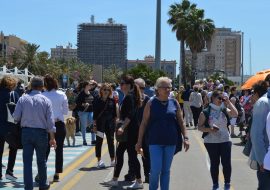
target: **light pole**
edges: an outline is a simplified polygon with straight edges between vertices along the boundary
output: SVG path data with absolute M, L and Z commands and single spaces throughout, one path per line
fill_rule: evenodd
M 155 49 L 155 68 L 156 70 L 160 70 L 160 66 L 161 52 L 161 0 L 157 0 L 157 4 L 156 17 L 156 40 L 155 44 L 156 42 Z

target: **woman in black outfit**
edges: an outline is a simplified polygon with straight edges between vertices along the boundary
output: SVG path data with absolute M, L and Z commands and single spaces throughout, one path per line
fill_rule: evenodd
M 141 104 L 141 98 L 140 91 L 138 87 L 134 82 L 133 77 L 127 75 L 122 77 L 121 84 L 121 90 L 125 96 L 120 106 L 120 120 L 116 123 L 122 123 L 122 125 L 117 131 L 117 135 L 122 135 L 127 130 L 127 142 L 119 142 L 116 152 L 117 160 L 113 179 L 105 183 L 107 185 L 115 187 L 118 186 L 118 180 L 123 164 L 124 154 L 127 149 L 129 159 L 134 166 L 134 171 L 136 179 L 135 183 L 130 186 L 129 185 L 129 189 L 143 189 L 143 184 L 141 178 L 140 165 L 135 148 L 136 143 L 138 136 L 139 127 L 139 123 L 137 113 L 139 108 Z
M 105 164 L 104 163 L 101 159 L 101 151 L 103 140 L 104 134 L 105 132 L 107 140 L 108 144 L 108 147 L 111 160 L 111 166 L 115 166 L 115 159 L 114 138 L 115 124 L 117 115 L 116 114 L 116 105 L 114 99 L 110 97 L 112 93 L 112 89 L 110 85 L 106 83 L 101 86 L 100 93 L 100 97 L 94 102 L 93 107 L 93 122 L 94 126 L 93 130 L 96 134 L 96 155 L 98 162 L 98 168 L 105 168 Z
M 17 81 L 14 77 L 10 76 L 5 76 L 5 77 L 1 79 L 0 84 L 0 163 L 1 161 L 0 166 L 2 165 L 2 159 L 6 137 L 7 134 L 9 130 L 10 125 L 14 125 L 13 124 L 8 122 L 7 119 L 8 115 L 7 114 L 7 110 L 6 105 L 10 100 L 15 103 L 17 103 L 19 96 L 16 92 L 12 91 L 16 88 Z M 9 146 L 9 151 L 8 164 L 6 172 L 6 178 L 10 180 L 14 180 L 18 179 L 13 175 L 13 170 L 15 163 L 17 153 L 17 149 L 13 147 Z M 0 168 L 0 180 L 2 180 L 2 168 Z M 13 94 L 11 93 L 14 93 L 14 97 L 13 99 Z

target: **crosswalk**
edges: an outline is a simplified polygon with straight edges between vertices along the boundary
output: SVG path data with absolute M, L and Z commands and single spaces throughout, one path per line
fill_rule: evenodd
M 9 180 L 5 179 L 5 169 L 2 169 L 3 176 L 3 180 L 1 181 L 0 182 L 0 189 L 10 190 L 11 189 L 21 190 L 24 189 L 23 178 L 23 167 L 22 150 L 18 150 L 16 161 L 14 169 L 14 175 L 19 179 L 15 182 L 13 182 Z M 90 146 L 82 146 L 83 142 L 81 136 L 76 136 L 76 146 L 74 147 L 69 147 L 65 146 L 64 149 L 64 168 L 72 162 L 78 157 L 84 153 L 92 147 Z M 49 158 L 47 164 L 47 170 L 48 178 L 54 175 L 55 169 L 55 151 L 51 150 Z M 33 162 L 33 178 L 37 175 L 37 171 L 36 157 L 34 153 Z M 3 163 L 6 167 L 7 166 L 8 160 L 8 155 L 7 155 L 3 157 Z M 86 138 L 89 145 L 91 142 L 91 137 L 90 133 L 87 133 Z M 65 139 L 65 144 L 67 144 L 66 140 Z

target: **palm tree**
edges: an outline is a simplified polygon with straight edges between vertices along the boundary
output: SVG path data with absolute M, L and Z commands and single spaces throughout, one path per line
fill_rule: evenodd
M 204 10 L 200 9 L 193 9 L 190 14 L 188 18 L 188 25 L 187 29 L 188 33 L 186 40 L 187 45 L 190 49 L 192 54 L 192 62 L 191 64 L 193 73 L 192 76 L 192 85 L 193 83 L 194 85 L 197 62 L 197 54 L 201 52 L 205 47 L 207 41 L 210 41 L 211 38 L 214 33 L 215 29 L 215 26 L 213 20 L 204 18 Z
M 169 12 L 168 13 L 170 18 L 167 20 L 168 24 L 172 26 L 172 31 L 176 33 L 176 37 L 179 42 L 180 40 L 180 64 L 182 73 L 182 81 L 185 86 L 186 84 L 186 76 L 185 67 L 186 69 L 185 62 L 185 42 L 189 31 L 187 30 L 188 26 L 188 19 L 191 13 L 195 8 L 196 10 L 196 4 L 192 4 L 187 0 L 183 0 L 181 4 L 180 3 L 176 3 L 170 6 Z
M 15 66 L 19 66 L 18 65 L 21 60 L 22 56 L 22 52 L 20 50 L 17 50 L 13 51 L 9 57 L 9 61 L 13 67 Z
M 24 52 L 25 54 L 24 58 L 24 62 L 21 66 L 21 67 L 25 67 L 30 68 L 28 69 L 33 71 L 31 72 L 35 72 L 32 70 L 36 70 L 35 65 L 36 65 L 37 53 L 40 46 L 36 44 L 32 43 L 31 43 L 24 45 Z

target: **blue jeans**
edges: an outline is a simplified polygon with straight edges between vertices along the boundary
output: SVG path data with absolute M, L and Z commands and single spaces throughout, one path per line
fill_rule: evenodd
M 169 190 L 170 173 L 170 169 L 174 154 L 176 146 L 158 145 L 149 145 L 150 157 L 151 166 L 149 190 L 157 190 L 158 188 L 159 183 L 159 179 L 160 177 L 160 182 L 161 190 Z
M 257 171 L 257 176 L 259 183 L 259 185 L 258 190 L 269 190 L 270 188 L 270 171 L 266 170 L 263 171 L 265 172 Z
M 40 178 L 39 187 L 42 188 L 46 187 L 47 183 L 47 172 L 46 157 L 46 153 L 48 145 L 48 135 L 47 131 L 43 129 L 27 128 L 22 128 L 22 140 L 23 150 L 24 176 L 24 180 L 25 190 L 33 190 L 33 183 L 32 168 L 33 154 L 35 149 L 36 154 L 38 170 L 39 178 Z
M 92 124 L 93 120 L 93 112 L 81 112 L 81 110 L 78 114 L 80 119 L 81 125 L 81 129 L 83 141 L 86 142 L 86 130 L 87 126 Z M 91 140 L 94 141 L 96 140 L 96 135 L 93 133 L 91 133 Z

